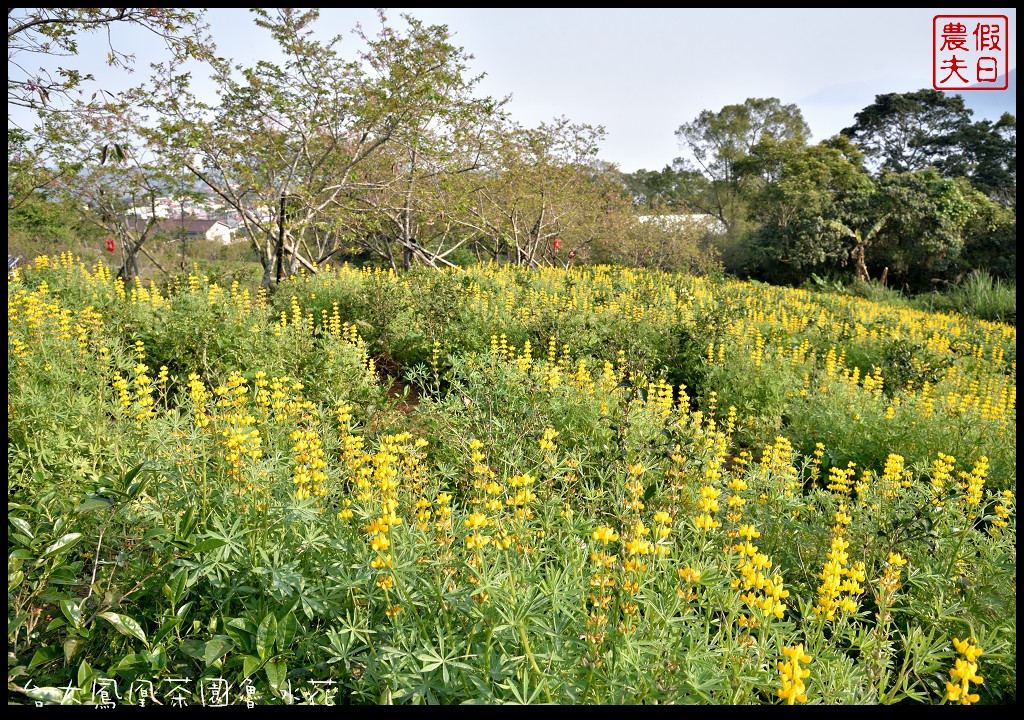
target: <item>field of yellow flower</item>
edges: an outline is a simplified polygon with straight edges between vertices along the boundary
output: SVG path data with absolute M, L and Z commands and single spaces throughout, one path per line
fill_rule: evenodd
M 166 283 L 125 287 L 102 263 L 88 268 L 68 254 L 38 259 L 8 282 L 9 702 L 114 705 L 353 704 L 404 703 L 998 704 L 1015 702 L 1016 680 L 1016 332 L 1014 326 L 760 284 L 606 267 L 531 270 L 504 266 L 404 274 L 344 267 L 289 278 L 272 291 L 217 283 L 197 268 Z

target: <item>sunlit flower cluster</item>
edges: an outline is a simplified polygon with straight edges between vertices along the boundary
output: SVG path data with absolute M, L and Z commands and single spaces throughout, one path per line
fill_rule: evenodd
M 837 523 L 831 543 L 831 548 L 826 554 L 827 559 L 822 571 L 818 576 L 822 583 L 817 589 L 819 596 L 814 611 L 817 615 L 831 621 L 838 610 L 853 614 L 857 609 L 856 599 L 865 591 L 861 584 L 865 579 L 864 562 L 858 561 L 851 566 L 847 549 L 851 543 L 844 539 L 845 527 L 850 521 L 850 517 L 845 511 L 845 506 L 841 505 L 835 516 Z
M 777 572 L 769 574 L 773 562 L 753 541 L 762 535 L 752 524 L 742 524 L 737 531 L 737 541 L 730 546 L 729 552 L 738 555 L 736 567 L 741 577 L 731 580 L 731 585 L 741 591 L 741 598 L 749 609 L 757 611 L 763 619 L 782 618 L 787 608 L 785 600 L 791 594 L 784 587 L 782 576 Z M 741 625 L 750 625 L 749 619 L 741 615 Z
M 977 660 L 983 653 L 982 648 L 976 645 L 973 639 L 969 638 L 964 640 L 954 637 L 953 642 L 955 649 L 962 657 L 956 658 L 954 666 L 949 672 L 951 680 L 946 683 L 946 699 L 951 702 L 955 702 L 964 705 L 976 704 L 980 699 L 979 694 L 971 692 L 972 685 L 981 685 L 984 681 L 983 677 L 977 674 Z
M 883 567 L 883 575 L 878 579 L 879 591 L 877 601 L 879 605 L 883 605 L 888 608 L 892 606 L 897 591 L 901 586 L 901 577 L 902 569 L 908 562 L 900 553 L 891 552 Z
M 968 512 L 970 516 L 974 514 L 973 508 L 975 508 L 980 504 L 983 497 L 983 486 L 988 473 L 988 458 L 982 455 L 976 461 L 970 473 L 959 471 L 960 482 L 958 484 L 963 493 L 963 501 L 968 507 Z
M 777 692 L 778 697 L 784 700 L 790 705 L 807 701 L 806 687 L 803 681 L 810 675 L 810 670 L 800 665 L 812 662 L 812 657 L 804 652 L 803 643 L 790 647 L 784 647 L 782 651 L 787 660 L 778 662 L 778 669 L 780 674 L 781 686 Z

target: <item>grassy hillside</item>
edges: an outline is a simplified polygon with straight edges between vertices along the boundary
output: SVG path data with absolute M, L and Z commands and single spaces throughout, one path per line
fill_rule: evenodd
M 288 279 L 273 294 L 242 282 L 220 283 L 197 268 L 162 285 L 125 287 L 104 267 L 64 255 L 38 258 L 9 281 L 9 702 L 101 703 L 115 679 L 123 702 L 186 700 L 269 703 L 528 703 L 1003 703 L 1015 701 L 1015 563 L 1016 327 L 842 294 L 608 267 L 533 270 L 497 266 L 403 274 L 343 267 Z

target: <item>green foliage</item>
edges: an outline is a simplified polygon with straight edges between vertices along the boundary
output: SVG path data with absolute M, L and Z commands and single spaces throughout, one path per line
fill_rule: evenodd
M 8 217 L 9 253 L 33 256 L 41 252 L 47 254 L 58 252 L 71 245 L 81 236 L 82 224 L 79 208 L 67 203 L 52 200 L 40 195 L 33 195 L 24 202 L 9 210 Z
M 869 244 L 874 236 L 869 227 L 877 220 L 864 212 L 874 190 L 873 183 L 862 167 L 859 156 L 850 148 L 837 142 L 838 148 L 824 143 L 814 146 L 806 146 L 796 141 L 779 142 L 769 138 L 758 143 L 739 169 L 746 175 L 758 179 L 758 185 L 750 191 L 752 216 L 762 224 L 751 234 L 751 243 L 760 266 L 758 276 L 793 281 L 796 285 L 805 280 L 811 271 L 845 266 L 854 248 Z
M 492 266 L 452 272 L 333 269 L 290 277 L 272 294 L 253 285 L 223 288 L 201 269 L 158 286 L 128 286 L 67 256 L 35 262 L 9 282 L 9 697 L 12 703 L 103 704 L 103 684 L 117 680 L 121 703 L 139 702 L 148 681 L 166 705 L 178 679 L 184 702 L 209 702 L 219 682 L 232 685 L 231 703 L 281 704 L 638 703 L 769 704 L 783 702 L 779 666 L 800 646 L 808 702 L 942 704 L 961 638 L 977 643 L 980 704 L 1015 700 L 1015 465 L 1012 327 L 886 305 L 862 297 L 625 268 L 537 269 Z M 853 606 L 819 617 L 828 601 L 822 576 L 839 563 Z M 371 369 L 390 373 L 391 395 Z
M 744 103 L 724 106 L 718 113 L 706 110 L 693 120 L 680 126 L 675 135 L 687 155 L 677 159 L 672 168 L 677 172 L 691 177 L 686 202 L 690 209 L 715 216 L 725 225 L 729 233 L 735 233 L 743 228 L 747 213 L 743 190 L 743 166 L 751 152 L 761 141 L 790 142 L 803 145 L 810 133 L 798 107 L 794 105 L 784 105 L 776 98 L 748 98 Z
M 718 235 L 708 217 L 695 217 L 684 215 L 651 215 L 640 218 L 616 237 L 603 239 L 594 250 L 594 259 L 611 264 L 646 268 L 704 276 L 721 270 L 717 249 L 713 246 Z
M 854 125 L 844 129 L 841 133 L 857 142 L 875 167 L 900 173 L 923 170 L 956 153 L 950 141 L 969 123 L 971 111 L 965 107 L 963 96 L 951 95 L 932 89 L 923 89 L 915 92 L 877 95 L 874 102 L 856 114 Z
M 1016 297 L 1015 282 L 1009 282 L 993 276 L 984 271 L 978 270 L 970 273 L 949 291 L 944 293 L 935 292 L 915 298 L 915 304 L 932 312 L 956 312 L 992 322 L 1001 322 L 1015 325 L 1016 311 Z
M 886 343 L 882 351 L 879 366 L 886 381 L 883 391 L 890 398 L 903 391 L 917 392 L 921 390 L 925 382 L 935 385 L 952 365 L 952 361 L 948 358 L 937 357 L 924 346 L 905 340 L 896 339 Z
M 677 171 L 670 164 L 659 171 L 650 171 L 642 169 L 623 176 L 623 181 L 637 208 L 645 214 L 663 209 L 669 212 L 688 212 L 688 190 L 692 185 L 700 180 L 699 174 L 691 171 Z
M 955 143 L 959 152 L 951 153 L 939 167 L 946 177 L 968 177 L 974 187 L 996 202 L 1008 208 L 1015 208 L 1016 186 L 1016 121 L 1014 115 L 1004 112 L 998 121 L 982 120 L 962 128 L 955 137 Z

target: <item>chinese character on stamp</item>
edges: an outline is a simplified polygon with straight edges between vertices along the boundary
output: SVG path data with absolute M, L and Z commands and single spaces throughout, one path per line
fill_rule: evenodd
M 1008 88 L 1009 53 L 1008 18 L 1004 15 L 936 15 L 933 19 L 933 88 L 939 90 L 1004 90 Z

